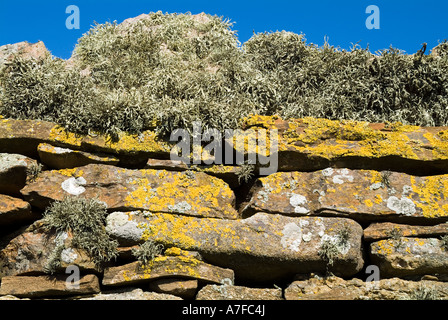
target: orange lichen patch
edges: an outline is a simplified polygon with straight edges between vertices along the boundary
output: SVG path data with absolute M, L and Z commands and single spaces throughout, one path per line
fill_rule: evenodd
M 80 147 L 82 142 L 83 137 L 82 136 L 68 131 L 63 128 L 64 127 L 58 126 L 56 126 L 51 129 L 49 136 L 50 141 L 55 141 L 63 143 L 63 144 L 72 146 L 76 147 Z
M 141 170 L 143 177 L 135 179 L 129 183 L 136 188 L 126 197 L 125 201 L 127 206 L 144 209 L 155 212 L 169 212 L 187 214 L 192 214 L 198 216 L 208 216 L 215 213 L 220 209 L 222 216 L 237 218 L 237 213 L 232 204 L 234 198 L 234 194 L 227 184 L 221 180 L 204 174 L 191 172 L 187 173 L 183 172 L 174 172 L 151 170 Z M 158 181 L 163 181 L 163 183 L 158 183 Z
M 272 116 L 255 115 L 251 115 L 247 117 L 246 117 L 241 120 L 243 124 L 243 127 L 247 128 L 250 127 L 261 127 L 267 129 L 275 129 L 277 126 L 279 121 L 281 121 L 280 117 L 276 115 Z
M 292 119 L 287 122 L 287 128 L 281 135 L 279 145 L 280 151 L 293 149 L 304 153 L 331 159 L 343 156 L 380 157 L 395 155 L 411 159 L 420 159 L 421 154 L 417 155 L 415 148 L 418 142 L 409 138 L 408 133 L 422 132 L 422 128 L 415 126 L 410 126 L 399 123 L 390 123 L 387 129 L 381 130 L 377 129 L 369 123 L 360 121 L 351 121 L 345 120 L 339 121 L 308 117 L 301 119 Z M 257 125 L 270 129 L 277 128 L 276 125 L 284 127 L 281 123 L 281 119 L 257 116 L 245 121 L 253 126 Z M 436 147 L 437 157 L 448 158 L 448 144 L 437 137 L 429 136 L 426 138 Z
M 118 141 L 114 141 L 111 139 L 105 137 L 101 139 L 107 147 L 121 153 L 148 152 L 168 152 L 171 150 L 171 146 L 169 144 L 159 140 L 156 133 L 151 131 L 146 131 L 139 135 L 124 134 L 124 133 L 120 135 Z
M 383 201 L 382 197 L 380 196 L 382 195 L 376 194 L 374 200 L 375 203 L 377 204 L 381 204 Z
M 417 207 L 422 210 L 422 215 L 427 218 L 444 217 L 448 216 L 448 175 L 442 175 L 438 176 L 429 176 L 417 183 L 415 177 L 411 177 L 412 191 L 418 196 L 419 200 L 415 202 Z
M 176 216 L 168 214 L 156 214 L 154 219 L 152 218 L 149 226 L 145 224 L 142 226 L 145 228 L 142 236 L 142 240 L 152 239 L 155 241 L 164 242 L 164 241 L 187 250 L 196 250 L 200 244 L 193 238 L 188 235 L 187 236 L 188 230 L 200 230 L 200 225 L 197 220 L 183 216 Z
M 82 176 L 84 173 L 84 171 L 82 169 L 78 168 L 74 168 L 72 169 L 65 169 L 57 170 L 58 173 L 65 176 L 69 177 L 73 177 L 77 178 Z
M 372 244 L 372 252 L 375 252 L 381 255 L 389 255 L 393 253 L 395 251 L 394 240 L 388 239 L 384 239 L 386 240 L 381 240 Z
M 373 202 L 369 199 L 367 199 L 364 201 L 367 207 L 373 207 Z
M 442 130 L 444 131 L 440 131 L 436 134 L 429 132 L 423 135 L 430 143 L 433 148 L 432 150 L 434 158 L 440 158 L 444 159 L 448 158 L 448 130 Z

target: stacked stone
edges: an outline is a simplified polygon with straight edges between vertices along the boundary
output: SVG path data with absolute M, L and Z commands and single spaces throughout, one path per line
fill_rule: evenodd
M 8 298 L 75 297 L 85 299 L 398 299 L 425 297 L 448 298 L 448 252 L 446 236 L 448 231 L 448 128 L 427 128 L 317 119 L 301 119 L 286 121 L 276 117 L 255 117 L 246 119 L 246 129 L 278 130 L 278 172 L 246 182 L 238 179 L 239 167 L 222 165 L 194 166 L 172 163 L 169 159 L 172 144 L 158 139 L 154 132 L 148 131 L 138 135 L 121 134 L 116 141 L 101 135 L 75 135 L 54 124 L 41 121 L 0 119 L 0 296 Z M 119 258 L 99 270 L 85 251 L 71 246 L 69 231 L 64 238 L 43 226 L 42 213 L 52 202 L 63 200 L 66 196 L 95 198 L 107 205 L 108 214 L 104 228 L 119 244 Z M 164 254 L 145 264 L 136 260 L 131 250 L 149 239 L 164 246 Z M 45 267 L 59 242 L 64 241 L 66 250 L 61 256 L 61 269 L 50 277 L 45 273 Z M 81 272 L 77 288 L 67 286 L 66 268 L 75 265 Z

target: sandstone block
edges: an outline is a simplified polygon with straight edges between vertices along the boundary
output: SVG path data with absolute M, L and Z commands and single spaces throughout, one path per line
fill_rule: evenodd
M 346 280 L 336 277 L 331 277 L 321 278 L 317 277 L 293 282 L 285 290 L 285 299 L 288 300 L 426 300 L 448 299 L 448 282 L 428 281 L 429 280 L 415 281 L 410 281 L 397 278 L 383 279 L 373 282 L 365 282 L 357 278 Z
M 101 164 L 114 165 L 118 164 L 120 160 L 112 155 L 100 154 L 95 154 L 77 150 L 74 150 L 67 148 L 56 147 L 45 143 L 38 144 L 38 151 L 41 161 L 50 168 L 59 169 L 63 169 L 79 167 L 91 164 Z
M 71 282 L 72 287 L 67 287 L 66 280 L 67 276 L 8 276 L 2 278 L 0 290 L 0 295 L 12 295 L 18 297 L 38 298 L 47 297 L 92 294 L 100 292 L 99 281 L 97 276 L 93 275 L 86 275 L 81 277 L 78 282 L 74 283 Z M 75 288 L 75 284 L 80 287 Z
M 172 277 L 180 277 L 200 280 L 205 282 L 214 283 L 220 283 L 223 281 L 229 281 L 233 283 L 234 279 L 234 273 L 231 269 L 226 269 L 211 265 L 192 258 L 180 257 L 166 257 L 162 256 L 156 258 L 146 265 L 142 265 L 139 261 L 120 266 L 107 268 L 104 272 L 102 284 L 105 285 L 115 286 L 132 285 L 161 278 Z
M 134 300 L 182 300 L 181 298 L 173 295 L 153 292 L 147 292 L 138 288 L 134 288 L 124 288 L 120 290 L 110 290 L 102 292 L 91 297 L 82 297 L 77 300 L 117 300 L 121 301 Z
M 370 256 L 372 263 L 377 265 L 380 269 L 381 278 L 392 277 L 400 277 L 422 275 L 446 275 L 448 272 L 448 250 L 444 246 L 441 240 L 433 238 L 417 238 L 404 237 L 397 239 L 389 239 L 373 242 L 370 246 Z
M 242 286 L 222 285 L 207 285 L 199 291 L 197 295 L 196 300 L 283 300 L 282 295 L 282 289 L 276 289 L 252 288 Z
M 31 206 L 26 202 L 20 199 L 5 195 L 0 194 L 0 227 L 12 225 L 31 221 L 38 218 L 38 215 L 33 213 L 31 210 Z
M 381 123 L 371 123 L 359 121 L 333 120 L 310 118 L 283 120 L 277 116 L 254 116 L 246 119 L 245 130 L 253 130 L 266 129 L 269 136 L 269 131 L 273 129 L 278 130 L 278 171 L 312 171 L 324 169 L 328 167 L 359 169 L 387 170 L 403 172 L 418 175 L 448 174 L 448 152 L 447 127 L 423 127 L 404 125 L 400 123 L 385 124 Z
M 46 267 L 55 251 L 57 246 L 63 245 L 64 247 L 61 253 L 61 266 L 59 271 L 64 272 L 66 267 L 70 265 L 76 265 L 82 270 L 97 272 L 95 265 L 85 251 L 74 248 L 70 245 L 72 237 L 69 233 L 64 232 L 59 234 L 47 231 L 43 227 L 41 221 L 37 221 L 22 233 L 10 241 L 0 252 L 0 278 L 6 276 L 27 275 L 44 274 L 46 271 Z
M 14 154 L 0 153 L 0 193 L 5 194 L 11 195 L 15 195 L 20 194 L 20 190 L 25 186 L 27 180 L 29 169 L 30 171 L 31 166 L 37 166 L 37 162 L 34 160 L 25 156 L 18 154 Z
M 362 227 L 352 219 L 323 217 L 291 217 L 262 213 L 258 213 L 247 219 L 237 220 L 189 217 L 169 214 L 160 214 L 145 212 L 116 212 L 109 215 L 106 220 L 106 230 L 120 242 L 135 243 L 151 239 L 168 247 L 174 246 L 182 249 L 200 252 L 204 260 L 219 266 L 234 270 L 238 277 L 260 282 L 266 282 L 300 273 L 326 271 L 329 263 L 321 252 L 325 246 L 333 248 L 336 254 L 331 271 L 346 276 L 355 274 L 362 268 L 363 262 L 361 249 Z
M 198 288 L 198 280 L 194 279 L 195 280 L 187 280 L 179 278 L 167 278 L 165 279 L 158 279 L 150 282 L 149 286 L 150 290 L 155 292 L 169 294 L 181 297 L 185 299 L 190 299 L 194 297 Z
M 148 210 L 160 212 L 175 213 L 197 216 L 227 218 L 234 219 L 238 218 L 238 212 L 234 209 L 235 195 L 226 183 L 219 179 L 200 172 L 171 172 L 160 170 L 130 170 L 107 165 L 91 164 L 83 167 L 42 172 L 36 180 L 22 189 L 21 194 L 34 206 L 44 209 L 51 201 L 60 200 L 67 196 L 82 196 L 88 198 L 96 197 L 105 203 L 109 210 Z
M 439 237 L 448 234 L 448 224 L 444 223 L 430 226 L 425 226 L 411 225 L 392 223 L 386 222 L 384 223 L 373 223 L 368 226 L 364 231 L 364 241 L 371 242 L 381 240 L 389 238 L 410 237 Z
M 443 222 L 448 221 L 448 175 L 422 177 L 393 172 L 383 172 L 368 170 L 356 170 L 327 168 L 323 170 L 312 172 L 281 172 L 258 179 L 252 191 L 251 199 L 244 209 L 243 215 L 248 215 L 253 212 L 262 211 L 272 213 L 278 213 L 293 216 L 313 215 L 336 216 L 344 216 L 363 221 L 424 222 Z

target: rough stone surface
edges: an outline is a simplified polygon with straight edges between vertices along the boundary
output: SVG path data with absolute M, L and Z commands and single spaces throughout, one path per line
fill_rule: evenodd
M 183 277 L 200 280 L 211 283 L 220 283 L 223 281 L 229 281 L 233 283 L 234 279 L 234 273 L 231 269 L 226 269 L 211 265 L 192 258 L 180 257 L 166 257 L 162 256 L 156 258 L 146 265 L 142 265 L 139 261 L 120 266 L 108 268 L 104 271 L 104 275 L 102 285 L 132 285 L 165 277 Z
M 43 274 L 52 253 L 58 245 L 63 244 L 66 250 L 70 250 L 71 255 L 61 255 L 61 271 L 63 272 L 68 265 L 77 265 L 81 270 L 92 271 L 96 271 L 95 265 L 84 251 L 70 247 L 71 235 L 67 233 L 56 234 L 45 230 L 41 221 L 37 221 L 22 233 L 10 241 L 0 252 L 0 278 L 7 276 Z
M 150 290 L 155 292 L 169 294 L 181 297 L 184 299 L 192 299 L 195 295 L 198 288 L 198 280 L 190 280 L 171 278 L 164 279 L 158 279 L 154 281 L 150 282 L 149 286 Z
M 373 264 L 377 265 L 380 269 L 381 277 L 403 277 L 407 276 L 448 274 L 448 250 L 443 245 L 441 240 L 434 238 L 420 238 L 402 237 L 397 239 L 389 239 L 373 242 L 370 246 L 370 257 Z
M 20 199 L 5 195 L 0 194 L 0 227 L 5 226 L 9 226 L 17 224 L 31 221 L 37 219 L 38 215 L 32 213 L 30 204 Z
M 29 43 L 25 41 L 20 43 L 10 44 L 0 46 L 0 70 L 6 62 L 11 60 L 16 54 L 22 58 L 27 59 L 32 59 L 39 60 L 44 58 L 50 54 L 42 41 L 35 43 Z
M 118 139 L 114 140 L 107 136 L 95 134 L 89 135 L 80 135 L 69 132 L 54 123 L 34 120 L 26 120 L 0 119 L 0 152 L 17 153 L 34 157 L 38 157 L 37 146 L 41 143 L 47 143 L 55 146 L 77 150 L 82 150 L 88 152 L 101 152 L 109 154 L 126 156 L 135 158 L 155 156 L 169 158 L 172 145 L 169 143 L 158 139 L 156 133 L 150 131 L 146 131 L 139 135 L 132 135 L 124 133 L 120 133 Z
M 0 193 L 5 194 L 11 195 L 15 195 L 20 194 L 20 190 L 25 186 L 28 175 L 28 171 L 31 166 L 36 166 L 37 162 L 34 160 L 25 156 L 18 154 L 12 154 L 0 153 Z
M 151 169 L 173 171 L 184 171 L 188 170 L 202 172 L 209 174 L 209 175 L 217 177 L 223 180 L 230 185 L 230 187 L 234 188 L 239 186 L 241 181 L 238 178 L 238 173 L 240 172 L 241 168 L 237 166 L 225 165 L 188 165 L 182 162 L 173 161 L 169 160 L 153 159 L 148 159 L 146 164 L 145 169 Z
M 198 216 L 227 218 L 234 219 L 238 218 L 238 214 L 234 207 L 235 195 L 226 183 L 219 179 L 200 172 L 172 172 L 160 170 L 130 170 L 107 165 L 90 164 L 79 168 L 48 171 L 42 172 L 36 180 L 25 187 L 21 191 L 25 199 L 38 208 L 45 208 L 51 201 L 60 200 L 69 195 L 88 197 L 96 197 L 105 203 L 109 210 L 148 210 L 159 212 L 175 213 Z
M 357 273 L 362 267 L 363 262 L 361 250 L 362 227 L 352 219 L 319 217 L 289 217 L 278 215 L 259 213 L 247 219 L 239 220 L 211 219 L 180 216 L 168 214 L 153 214 L 146 212 L 111 213 L 107 220 L 106 230 L 121 242 L 143 241 L 151 239 L 168 247 L 175 246 L 185 250 L 199 251 L 204 259 L 211 263 L 234 270 L 238 277 L 261 282 L 313 271 L 327 271 L 327 261 L 319 253 L 324 242 L 332 243 L 338 253 L 331 270 L 337 274 L 348 276 Z M 342 241 L 344 231 L 348 231 L 349 236 L 346 242 Z
M 0 289 L 0 295 L 12 295 L 18 297 L 39 298 L 44 297 L 61 296 L 87 294 L 99 293 L 100 289 L 98 277 L 95 275 L 85 275 L 80 278 L 76 285 L 79 288 L 75 288 L 75 284 L 71 283 L 72 287 L 68 287 L 66 282 L 67 276 L 8 276 L 2 278 Z
M 366 282 L 356 278 L 348 280 L 336 277 L 329 277 L 325 278 L 316 277 L 305 280 L 295 281 L 286 288 L 284 295 L 286 300 L 421 300 L 425 299 L 429 300 L 444 299 L 448 299 L 448 282 L 441 282 L 424 280 L 420 281 L 409 281 L 397 278 L 383 279 L 378 281 Z
M 253 189 L 251 199 L 245 207 L 244 215 L 259 211 L 295 216 L 312 215 L 323 215 L 344 216 L 359 220 L 370 221 L 410 221 L 419 222 L 424 221 L 441 222 L 448 221 L 448 175 L 422 177 L 393 172 L 381 172 L 369 170 L 356 170 L 327 168 L 316 172 L 281 172 L 259 179 Z
M 389 125 L 378 123 L 371 123 L 359 121 L 333 120 L 310 118 L 283 120 L 276 116 L 254 116 L 246 119 L 245 128 L 254 130 L 265 129 L 269 130 L 278 129 L 278 171 L 311 171 L 324 169 L 330 167 L 357 169 L 387 170 L 422 175 L 428 175 L 448 173 L 448 160 L 447 127 L 425 127 L 411 126 L 395 123 Z
M 53 169 L 62 169 L 79 167 L 91 164 L 96 164 L 117 165 L 120 161 L 118 158 L 111 155 L 101 154 L 95 154 L 77 150 L 74 150 L 67 148 L 56 147 L 46 143 L 38 144 L 38 151 L 41 162 Z
M 122 300 L 120 301 L 127 300 L 182 300 L 182 298 L 173 295 L 153 292 L 146 292 L 139 288 L 124 288 L 126 289 L 112 291 L 110 290 L 97 294 L 92 297 L 82 297 L 77 300 Z
M 364 231 L 364 241 L 371 242 L 381 240 L 389 238 L 410 237 L 439 237 L 448 234 L 448 223 L 444 223 L 436 225 L 430 226 L 425 226 L 409 225 L 386 222 L 382 223 L 373 223 L 368 226 Z
M 241 286 L 225 285 L 207 285 L 200 290 L 197 295 L 196 300 L 283 300 L 282 295 L 282 290 L 280 289 L 251 288 Z

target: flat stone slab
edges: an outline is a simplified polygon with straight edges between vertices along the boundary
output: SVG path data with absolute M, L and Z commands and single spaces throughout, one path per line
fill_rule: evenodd
M 199 291 L 196 297 L 196 300 L 283 300 L 282 295 L 282 289 L 251 288 L 242 286 L 224 285 L 206 285 Z
M 448 221 L 448 175 L 422 177 L 393 172 L 382 172 L 370 170 L 328 169 L 312 172 L 281 172 L 258 179 L 253 189 L 249 203 L 244 208 L 243 215 L 249 215 L 254 212 L 262 211 L 272 213 L 278 213 L 293 216 L 314 215 L 343 216 L 363 221 L 426 222 L 443 222 Z
M 198 287 L 198 280 L 194 279 L 168 278 L 163 279 L 158 279 L 150 282 L 149 287 L 151 290 L 160 293 L 169 294 L 181 297 L 185 299 L 191 299 L 195 297 Z
M 262 129 L 267 130 L 267 136 L 272 129 L 278 130 L 278 171 L 313 171 L 332 167 L 356 169 L 366 169 L 398 171 L 418 175 L 448 174 L 448 127 L 423 127 L 404 125 L 400 123 L 371 123 L 359 121 L 333 120 L 314 118 L 308 118 L 284 120 L 277 116 L 256 116 L 246 118 L 243 134 L 247 135 L 247 131 L 251 129 L 255 131 Z
M 170 151 L 173 145 L 158 138 L 155 132 L 151 131 L 146 131 L 139 135 L 120 133 L 117 140 L 115 140 L 108 136 L 93 133 L 90 135 L 81 135 L 66 131 L 64 128 L 54 123 L 34 120 L 24 120 L 4 119 L 0 118 L 0 152 L 17 153 L 34 157 L 38 156 L 37 148 L 40 143 L 47 143 L 55 146 L 69 148 L 75 150 L 82 150 L 88 152 L 102 152 L 110 154 L 119 155 L 146 156 L 146 157 L 163 156 L 169 159 Z
M 34 182 L 28 184 L 21 192 L 25 199 L 38 208 L 45 209 L 52 201 L 62 200 L 67 196 L 80 196 L 88 198 L 97 198 L 105 203 L 109 210 L 148 210 L 160 212 L 176 213 L 195 216 L 228 218 L 233 219 L 238 218 L 238 212 L 234 209 L 235 195 L 226 182 L 201 172 L 177 172 L 145 169 L 141 170 L 131 170 L 107 165 L 91 164 L 83 167 L 42 172 Z
M 443 245 L 441 240 L 434 238 L 419 238 L 404 237 L 396 239 L 389 239 L 373 242 L 370 246 L 370 256 L 372 263 L 378 266 L 380 270 L 380 274 L 381 278 L 392 277 L 398 277 L 428 275 L 444 275 L 448 274 L 448 251 Z
M 4 226 L 8 226 L 12 225 L 31 221 L 37 219 L 39 215 L 32 213 L 30 204 L 20 199 L 5 195 L 0 194 L 0 227 Z
M 32 166 L 37 166 L 37 162 L 34 160 L 25 156 L 18 154 L 0 153 L 0 193 L 10 195 L 16 195 L 20 194 L 20 190 L 25 186 L 28 176 L 28 172 Z
M 76 249 L 71 246 L 71 234 L 64 232 L 57 234 L 53 231 L 48 231 L 43 227 L 42 220 L 38 220 L 20 234 L 9 242 L 0 252 L 0 278 L 7 276 L 28 275 L 45 274 L 47 266 L 57 246 L 62 244 L 64 247 L 61 253 L 60 268 L 59 272 L 64 272 L 66 267 L 70 265 L 77 265 L 82 271 L 93 272 L 98 271 L 94 263 L 84 250 Z
M 185 171 L 189 170 L 194 171 L 207 173 L 208 174 L 219 178 L 223 180 L 227 183 L 233 188 L 238 187 L 241 183 L 238 177 L 241 168 L 237 166 L 227 165 L 188 165 L 184 163 L 179 161 L 175 161 L 158 159 L 148 159 L 146 164 L 145 169 L 151 169 L 173 171 Z
M 368 226 L 364 231 L 364 241 L 371 242 L 381 240 L 389 238 L 404 237 L 439 237 L 448 234 L 448 223 L 444 223 L 436 225 L 430 226 L 425 226 L 411 225 L 392 223 L 387 222 L 383 223 L 373 223 Z
M 410 281 L 397 278 L 385 279 L 381 279 L 377 281 L 371 281 L 365 282 L 357 278 L 346 280 L 336 277 L 329 277 L 321 278 L 318 277 L 305 280 L 295 281 L 288 286 L 285 290 L 285 299 L 288 300 L 429 300 L 448 299 L 448 282 L 443 282 L 426 280 L 416 281 Z
M 120 159 L 112 155 L 90 153 L 82 151 L 58 147 L 45 143 L 38 144 L 37 150 L 42 163 L 53 169 L 62 169 L 79 167 L 91 164 L 99 164 L 116 165 L 119 163 Z
M 102 284 L 113 286 L 132 285 L 161 278 L 172 277 L 176 278 L 181 277 L 199 280 L 210 283 L 221 283 L 224 281 L 234 282 L 234 271 L 222 268 L 208 264 L 193 258 L 181 257 L 166 257 L 162 256 L 156 258 L 146 265 L 144 265 L 137 261 L 132 263 L 120 266 L 107 268 L 105 269 Z
M 112 290 L 105 291 L 95 295 L 92 297 L 82 297 L 76 300 L 117 300 L 121 301 L 134 300 L 164 300 L 162 301 L 171 300 L 183 300 L 180 297 L 168 294 L 152 292 L 143 291 L 142 289 L 138 288 L 125 288 L 115 292 L 111 292 Z
M 12 295 L 18 297 L 38 298 L 60 296 L 79 295 L 100 293 L 100 289 L 98 277 L 95 275 L 86 275 L 82 277 L 75 283 L 69 281 L 69 285 L 67 288 L 67 276 L 61 275 L 63 276 L 8 276 L 1 279 L 0 295 Z M 76 289 L 75 285 L 78 286 Z
M 265 282 L 285 277 L 290 277 L 297 273 L 326 271 L 328 266 L 325 257 L 320 253 L 326 244 L 333 248 L 337 252 L 331 272 L 347 276 L 353 275 L 361 270 L 363 263 L 361 248 L 362 229 L 360 225 L 351 219 L 327 217 L 291 217 L 262 213 L 258 213 L 247 219 L 235 220 L 191 217 L 160 213 L 138 212 L 113 212 L 106 218 L 106 230 L 121 243 L 131 245 L 151 239 L 168 247 L 176 246 L 182 249 L 200 252 L 205 261 L 216 265 L 234 270 L 238 278 L 261 282 Z

